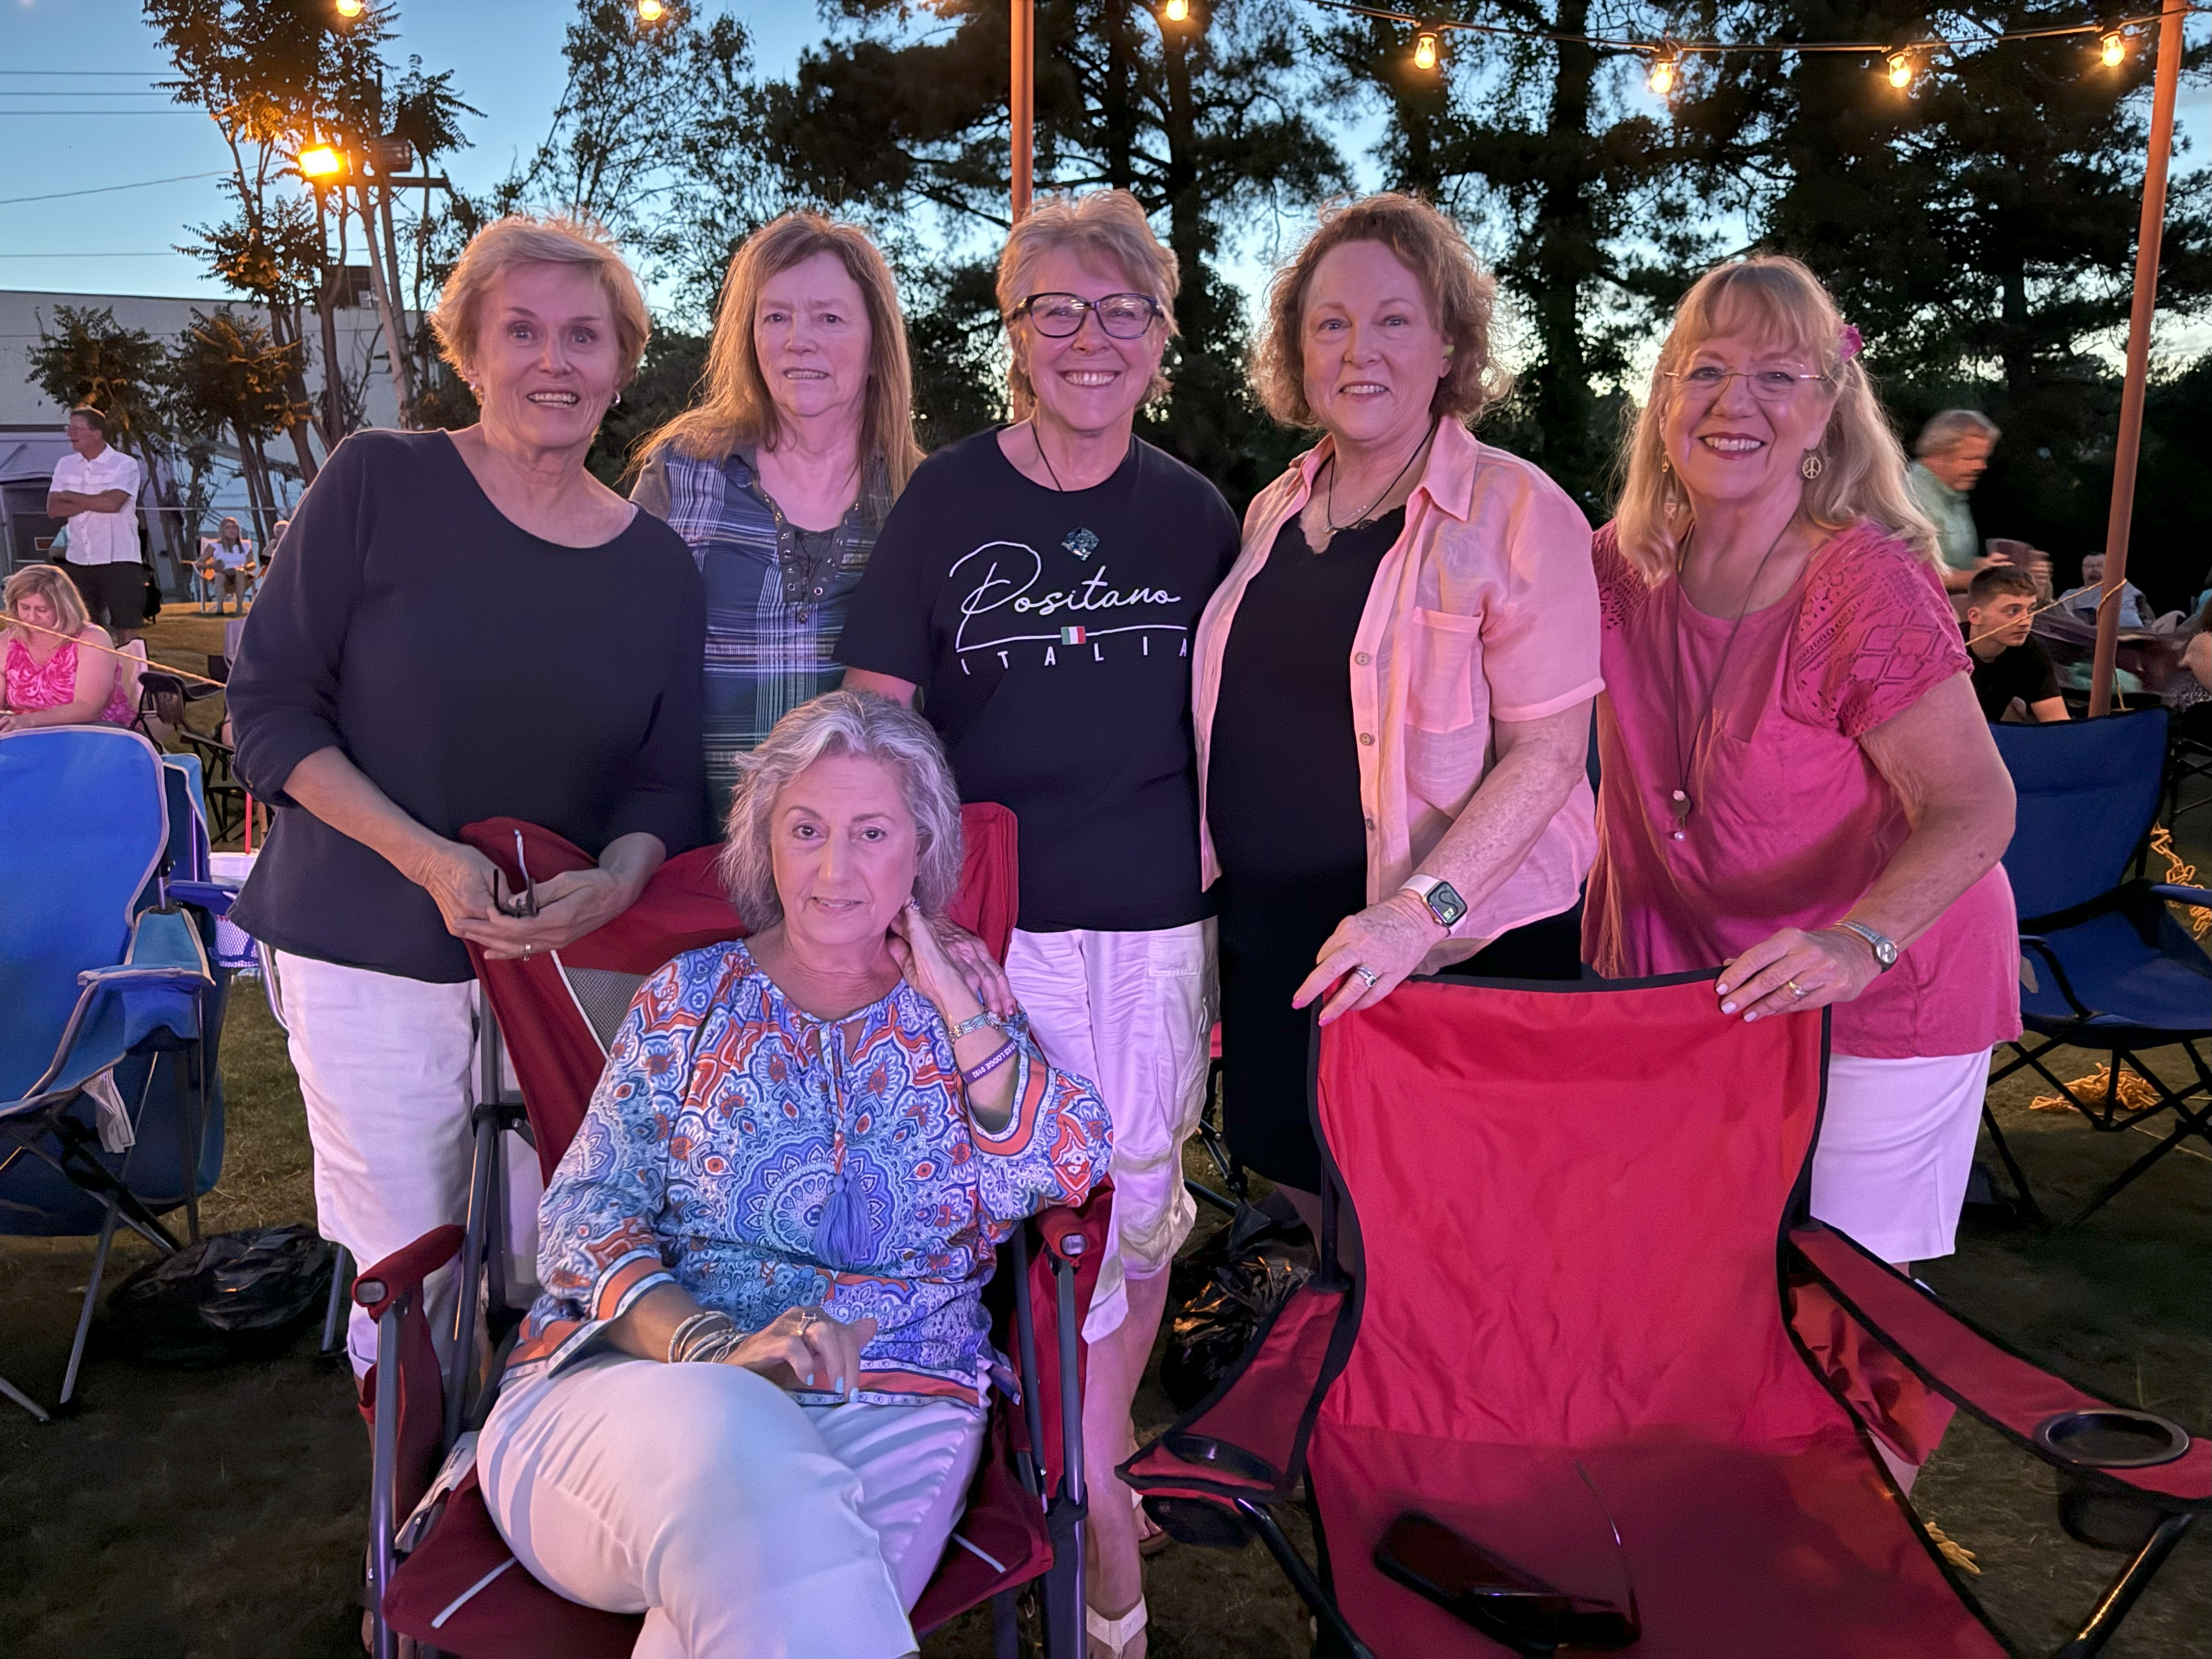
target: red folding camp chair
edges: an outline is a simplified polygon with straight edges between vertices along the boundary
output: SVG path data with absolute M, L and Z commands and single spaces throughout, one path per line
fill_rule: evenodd
M 641 1620 L 583 1607 L 558 1595 L 523 1571 L 494 1526 L 477 1486 L 464 1427 L 488 1416 L 497 1380 L 469 1397 L 477 1345 L 474 1285 L 488 1284 L 487 1304 L 509 1327 L 523 1310 L 505 1308 L 500 1146 L 510 1127 L 528 1133 L 548 1180 L 583 1118 L 614 1035 L 639 984 L 675 954 L 744 933 L 713 873 L 714 847 L 668 861 L 630 912 L 564 950 L 525 962 L 474 960 L 489 1006 L 468 1225 L 440 1228 L 357 1276 L 355 1299 L 378 1320 L 377 1362 L 363 1393 L 374 1431 L 369 1593 L 377 1659 L 397 1654 L 400 1638 L 466 1659 L 595 1659 L 629 1654 Z M 1041 1611 L 1049 1659 L 1078 1659 L 1082 1644 L 1084 1480 L 1080 1421 L 1085 1356 L 1079 1337 L 1104 1244 L 1111 1189 L 1104 1182 L 1080 1210 L 1047 1210 L 1014 1236 L 988 1295 L 999 1347 L 1010 1353 L 1021 1382 L 1019 1407 L 994 1394 L 989 1444 L 957 1531 L 911 1618 L 920 1633 L 991 1600 L 999 1652 L 1016 1652 L 1016 1590 L 1042 1578 Z M 1002 806 L 963 808 L 966 866 L 951 915 L 1003 956 L 1016 906 L 1015 820 Z M 495 819 L 467 828 L 463 837 L 499 866 L 515 890 L 592 862 L 580 850 L 536 826 Z M 443 1376 L 422 1309 L 422 1282 L 459 1254 L 464 1288 Z M 501 1041 L 507 1042 L 523 1103 L 500 1100 Z
M 1960 1405 L 2057 1467 L 2075 1500 L 2069 1527 L 2101 1504 L 2101 1532 L 2123 1524 L 2134 1556 L 2064 1655 L 2093 1655 L 2212 1495 L 2212 1457 L 2177 1425 L 2071 1389 L 1967 1324 L 1929 1293 L 1805 1215 L 1808 1170 L 1822 1099 L 1826 1016 L 1723 1019 L 1705 974 L 1600 989 L 1419 981 L 1329 1028 L 1316 1044 L 1316 1131 L 1358 1224 L 1365 1268 L 1355 1291 L 1336 1268 L 1334 1211 L 1324 1214 L 1322 1272 L 1282 1308 L 1235 1376 L 1122 1470 L 1165 1528 L 1194 1541 L 1265 1540 L 1323 1626 L 1324 1652 L 1431 1656 L 1611 1650 L 1687 1659 L 1954 1659 L 2014 1653 L 1952 1571 L 1877 1455 L 1875 1435 L 1917 1462 Z M 1321 1560 L 1310 1570 L 1268 1514 L 1305 1486 Z

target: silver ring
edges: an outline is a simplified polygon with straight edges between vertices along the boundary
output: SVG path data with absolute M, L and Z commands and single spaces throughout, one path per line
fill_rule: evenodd
M 524 957 L 527 958 L 534 954 L 535 945 L 526 945 L 523 953 Z
M 1378 983 L 1382 975 L 1366 966 L 1355 964 L 1352 969 L 1353 973 L 1362 979 L 1367 987 L 1371 989 Z
M 1802 1000 L 1809 994 L 1806 989 L 1800 987 L 1793 978 L 1785 981 L 1785 988 L 1789 990 L 1794 999 Z

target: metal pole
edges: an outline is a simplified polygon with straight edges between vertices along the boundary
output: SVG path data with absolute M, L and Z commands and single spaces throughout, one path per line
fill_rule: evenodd
M 2160 13 L 2150 137 L 2140 219 L 2136 276 L 2098 620 L 2089 712 L 2093 719 L 2111 712 L 2121 596 L 2125 576 L 2166 200 L 2166 183 L 2187 0 L 2166 0 Z
M 1010 0 L 1010 108 L 1012 131 L 1011 220 L 1018 224 L 1030 210 L 1033 189 L 1034 107 L 1034 0 Z

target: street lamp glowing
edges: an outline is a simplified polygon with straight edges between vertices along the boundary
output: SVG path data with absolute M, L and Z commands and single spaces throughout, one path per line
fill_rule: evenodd
M 366 0 L 335 0 L 335 9 L 339 17 L 349 21 L 361 16 L 366 9 Z
M 1415 36 L 1413 61 L 1416 68 L 1422 70 L 1432 70 L 1437 67 L 1439 55 L 1439 41 L 1437 34 L 1434 31 L 1424 30 Z
M 1672 54 L 1662 54 L 1654 57 L 1648 76 L 1648 86 L 1653 94 L 1663 98 L 1671 93 L 1677 82 L 1677 60 Z
M 311 180 L 325 180 L 337 177 L 345 170 L 345 159 L 341 151 L 328 144 L 316 144 L 302 149 L 296 157 L 297 166 L 302 176 Z
M 663 0 L 637 0 L 636 13 L 640 21 L 648 25 L 659 22 L 665 16 L 666 9 Z
M 2118 67 L 2124 62 L 2126 53 L 2126 44 L 2120 33 L 2114 31 L 2103 34 L 2100 43 L 2100 59 L 2106 67 Z
M 1912 60 L 1909 53 L 1901 51 L 1891 53 L 1887 58 L 1887 79 L 1893 88 L 1902 90 L 1909 87 L 1914 77 L 1915 70 Z
M 1181 23 L 1188 21 L 1189 15 L 1189 7 L 1187 0 L 1167 0 L 1162 10 L 1165 21 L 1173 23 Z

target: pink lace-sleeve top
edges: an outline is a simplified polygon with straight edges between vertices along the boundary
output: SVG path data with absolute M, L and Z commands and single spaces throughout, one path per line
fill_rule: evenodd
M 1708 617 L 1686 603 L 1679 610 L 1682 696 L 1675 696 L 1677 600 L 1671 580 L 1651 588 L 1619 552 L 1610 525 L 1598 532 L 1593 550 L 1601 599 L 1603 693 L 1597 709 L 1601 767 L 1598 859 L 1590 876 L 1584 921 L 1584 957 L 1606 976 L 1647 975 L 1711 967 L 1782 928 L 1830 926 L 1863 896 L 1910 833 L 1901 805 L 1858 741 L 1949 678 L 1970 672 L 1958 629 L 1934 573 L 1906 547 L 1863 523 L 1836 536 L 1815 554 L 1789 597 L 1745 618 L 1732 650 L 1727 646 L 1733 619 Z M 1833 1050 L 1872 1059 L 1965 1054 L 2019 1034 L 2017 938 L 2011 892 L 2001 865 L 1983 876 L 1857 1000 L 1833 1009 Z M 1677 841 L 1671 796 L 1680 787 L 1694 803 Z M 1727 657 L 1708 722 L 1702 695 Z
M 43 665 L 36 661 L 21 639 L 10 638 L 6 647 L 4 676 L 7 706 L 13 710 L 28 712 L 64 707 L 75 699 L 80 646 L 74 640 L 63 643 Z M 118 673 L 112 683 L 108 697 L 97 719 L 101 722 L 128 726 L 136 713 L 124 689 L 124 676 Z

